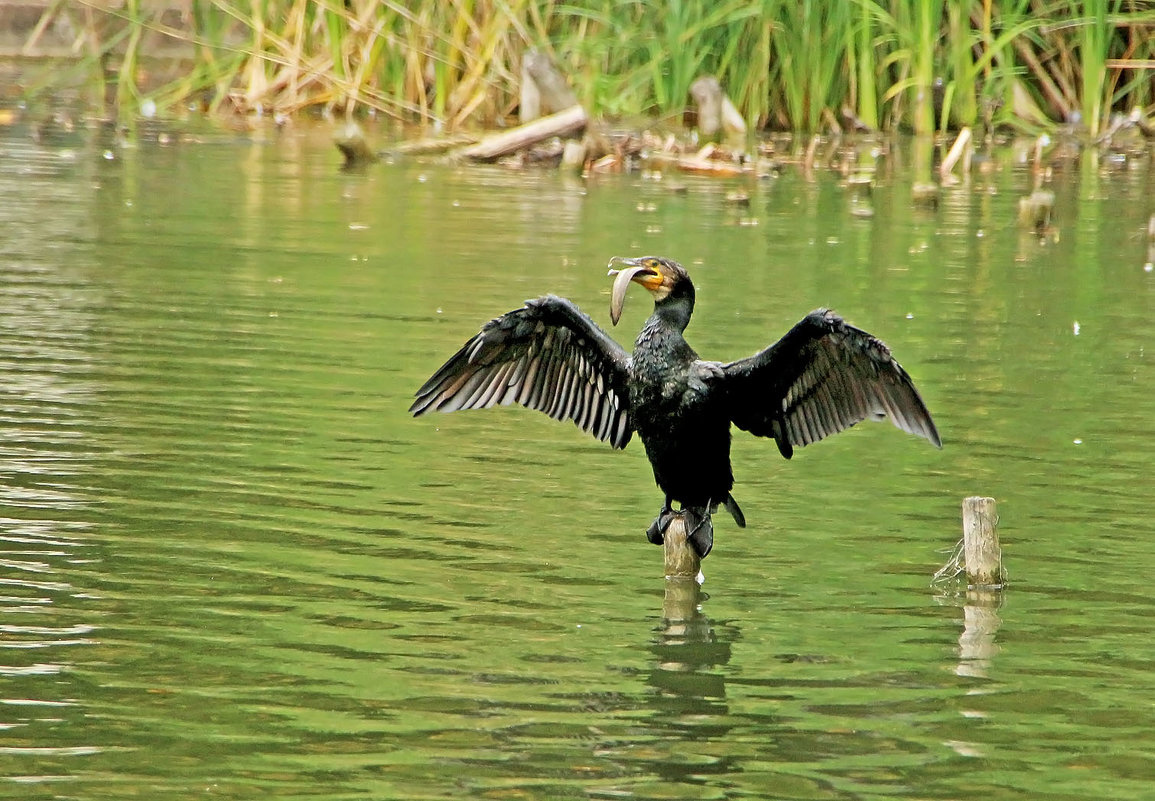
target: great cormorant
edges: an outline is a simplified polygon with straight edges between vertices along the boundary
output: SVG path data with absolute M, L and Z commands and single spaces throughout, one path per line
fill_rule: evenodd
M 821 308 L 807 315 L 776 343 L 752 356 L 729 363 L 702 361 L 682 336 L 694 310 L 695 290 L 686 269 L 671 259 L 649 256 L 633 259 L 615 257 L 609 264 L 619 264 L 611 298 L 611 321 L 617 325 L 630 282 L 644 286 L 654 298 L 654 311 L 639 333 L 631 356 L 571 301 L 551 295 L 527 301 L 523 307 L 489 321 L 419 389 L 410 410 L 416 416 L 429 412 L 518 404 L 567 420 L 616 448 L 624 448 L 636 430 L 643 443 L 666 502 L 647 532 L 649 541 L 660 544 L 675 501 L 681 504 L 693 548 L 703 558 L 713 546 L 711 513 L 723 504 L 742 528 L 745 517 L 730 493 L 734 483 L 730 460 L 730 424 L 758 436 L 773 437 L 782 455 L 789 460 L 794 448 L 810 444 L 865 420 L 890 419 L 895 426 L 941 447 L 939 434 L 911 379 L 880 340 L 846 323 L 832 311 Z

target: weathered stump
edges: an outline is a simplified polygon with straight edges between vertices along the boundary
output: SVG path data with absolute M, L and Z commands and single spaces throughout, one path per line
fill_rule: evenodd
M 969 584 L 973 586 L 1001 587 L 1005 580 L 1001 557 L 1001 549 L 997 533 L 997 519 L 996 504 L 994 498 L 973 496 L 963 499 L 963 540 L 964 562 Z
M 564 76 L 547 55 L 535 49 L 531 49 L 524 55 L 522 63 L 522 78 L 519 102 L 519 119 L 522 124 L 538 119 L 542 113 L 550 113 L 559 112 L 578 105 L 578 99 L 569 86 Z
M 334 138 L 334 143 L 345 159 L 342 169 L 353 169 L 372 163 L 377 160 L 378 156 L 368 143 L 367 136 L 358 124 L 350 122 L 338 130 Z
M 722 132 L 736 136 L 744 136 L 746 132 L 746 123 L 737 108 L 723 90 L 717 78 L 708 75 L 701 77 L 694 81 L 689 90 L 697 108 L 697 126 L 701 142 L 716 140 Z

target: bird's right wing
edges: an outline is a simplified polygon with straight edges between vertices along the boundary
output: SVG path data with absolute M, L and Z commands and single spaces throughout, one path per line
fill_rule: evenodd
M 580 428 L 617 448 L 625 448 L 632 434 L 628 411 L 628 353 L 570 301 L 551 295 L 527 301 L 525 305 L 488 322 L 418 390 L 410 410 L 416 417 L 430 411 L 444 412 L 517 403 L 545 413 L 558 420 L 571 419 Z
M 820 309 L 806 316 L 775 344 L 747 358 L 722 366 L 731 419 L 738 427 L 758 436 L 773 436 L 783 456 L 790 458 L 794 447 L 810 444 L 868 419 L 879 420 L 889 419 L 897 428 L 924 438 L 937 447 L 942 447 L 937 429 L 911 378 L 891 354 L 886 345 L 868 333 L 846 323 L 832 311 Z

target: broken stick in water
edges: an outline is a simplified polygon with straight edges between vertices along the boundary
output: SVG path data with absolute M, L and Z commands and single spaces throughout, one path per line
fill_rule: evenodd
M 940 165 L 940 175 L 943 180 L 947 180 L 952 174 L 955 167 L 966 152 L 970 146 L 972 135 L 971 128 L 964 126 L 960 131 L 954 143 Z

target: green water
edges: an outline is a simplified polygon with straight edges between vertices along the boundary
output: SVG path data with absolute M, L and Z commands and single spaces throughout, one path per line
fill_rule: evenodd
M 1007 154 L 970 186 L 946 190 L 938 211 L 911 210 L 907 152 L 883 160 L 871 219 L 854 218 L 836 173 L 794 170 L 749 185 L 749 207 L 726 203 L 732 183 L 684 178 L 685 194 L 633 174 L 569 182 L 551 174 L 401 162 L 343 175 L 323 132 L 291 131 L 263 143 L 217 135 L 205 143 L 120 148 L 86 134 L 42 145 L 13 130 L 0 144 L 0 790 L 3 798 L 646 799 L 1145 799 L 1155 790 L 1155 639 L 1152 635 L 1155 538 L 1149 510 L 1155 400 L 1155 274 L 1144 270 L 1154 171 L 1149 160 L 1060 162 L 1055 173 L 1056 232 L 1044 242 L 1014 226 L 1015 209 L 1034 179 Z M 887 426 L 863 426 L 781 460 L 773 444 L 736 434 L 733 459 L 747 530 L 719 519 L 702 595 L 681 596 L 661 578 L 661 554 L 643 536 L 661 501 L 640 447 L 616 453 L 573 428 L 519 408 L 410 419 L 411 392 L 486 319 L 547 291 L 571 297 L 608 328 L 608 257 L 650 252 L 681 259 L 698 282 L 699 311 L 687 335 L 706 358 L 735 359 L 768 344 L 811 308 L 828 305 L 887 341 L 918 383 L 944 437 L 942 452 Z M 970 493 L 996 496 L 1011 587 L 991 604 L 939 594 L 929 582 L 960 535 L 959 504 Z M 648 310 L 636 292 L 615 335 L 628 343 Z

